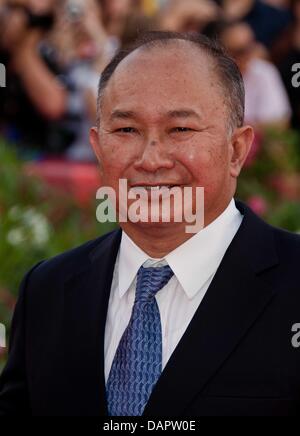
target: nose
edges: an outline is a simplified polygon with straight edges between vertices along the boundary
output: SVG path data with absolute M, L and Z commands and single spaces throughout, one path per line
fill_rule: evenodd
M 172 169 L 174 166 L 174 161 L 164 146 L 161 141 L 153 139 L 147 141 L 142 151 L 142 153 L 136 161 L 133 167 L 137 170 L 142 170 L 148 172 L 155 172 L 161 169 Z

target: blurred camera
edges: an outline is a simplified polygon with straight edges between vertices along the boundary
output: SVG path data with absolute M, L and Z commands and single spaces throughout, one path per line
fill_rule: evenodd
M 37 14 L 31 11 L 31 10 L 26 4 L 18 3 L 10 2 L 12 3 L 7 3 L 2 7 L 0 7 L 0 23 L 5 22 L 9 15 L 15 11 L 21 11 L 26 15 L 28 28 L 38 28 L 46 31 L 51 29 L 53 26 L 55 21 L 55 17 L 53 12 L 49 12 L 44 14 Z
M 27 10 L 28 22 L 28 27 L 31 28 L 38 28 L 46 31 L 49 30 L 53 27 L 55 19 L 53 14 L 52 13 L 40 15 L 36 14 L 33 14 L 31 11 Z

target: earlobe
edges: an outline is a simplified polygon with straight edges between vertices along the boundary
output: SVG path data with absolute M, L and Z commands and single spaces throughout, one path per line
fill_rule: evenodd
M 250 151 L 254 138 L 254 132 L 252 126 L 244 126 L 238 129 L 237 129 L 233 136 L 232 141 L 232 147 L 231 164 L 230 162 L 231 168 L 231 177 L 237 178 L 239 175 Z

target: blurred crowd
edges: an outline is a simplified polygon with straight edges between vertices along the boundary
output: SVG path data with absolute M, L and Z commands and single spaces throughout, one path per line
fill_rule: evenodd
M 96 115 L 97 86 L 101 72 L 117 50 L 128 45 L 142 32 L 150 30 L 164 30 L 192 32 L 200 32 L 221 41 L 238 64 L 244 77 L 246 92 L 246 121 L 252 123 L 258 131 L 265 126 L 292 127 L 300 131 L 300 89 L 292 86 L 292 66 L 300 62 L 300 0 L 0 0 L 0 62 L 6 66 L 6 88 L 0 88 L 0 136 L 8 141 L 16 143 L 23 154 L 31 157 L 58 156 L 75 161 L 89 161 L 93 159 L 88 139 L 89 127 L 94 124 Z

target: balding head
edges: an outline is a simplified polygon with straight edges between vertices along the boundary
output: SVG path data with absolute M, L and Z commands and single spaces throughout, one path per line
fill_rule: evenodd
M 203 67 L 201 71 L 209 74 L 199 75 L 199 83 L 204 81 L 205 76 L 212 78 L 221 91 L 227 107 L 227 113 L 228 125 L 231 131 L 243 125 L 244 117 L 244 104 L 245 96 L 243 80 L 240 72 L 234 61 L 229 57 L 221 46 L 202 35 L 180 34 L 169 32 L 151 32 L 136 41 L 134 45 L 127 49 L 119 52 L 105 69 L 102 74 L 99 85 L 98 106 L 98 124 L 101 120 L 101 104 L 107 87 L 114 75 L 129 68 L 134 63 L 143 62 L 146 55 L 154 57 L 154 52 L 158 53 L 162 61 L 164 57 L 164 52 L 168 53 L 172 52 L 178 63 L 189 62 L 190 67 L 194 64 L 197 69 L 201 63 Z M 172 73 L 171 66 L 169 71 Z M 188 74 L 186 78 L 188 81 Z

